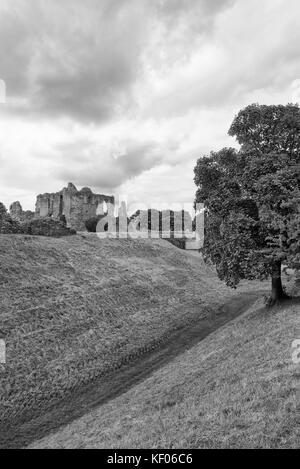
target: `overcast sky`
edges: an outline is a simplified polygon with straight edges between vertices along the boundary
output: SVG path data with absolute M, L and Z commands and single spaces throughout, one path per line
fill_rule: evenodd
M 231 121 L 240 108 L 254 102 L 270 104 L 300 102 L 300 0 L 0 0 L 0 78 L 5 81 L 7 90 L 6 104 L 0 104 L 0 200 L 7 205 L 19 199 L 25 209 L 33 209 L 36 195 L 42 192 L 58 191 L 71 180 L 79 187 L 90 186 L 93 190 L 108 194 L 126 194 L 130 201 L 154 203 L 192 202 L 194 197 L 193 168 L 198 157 L 224 146 L 236 146 L 235 141 L 226 135 Z

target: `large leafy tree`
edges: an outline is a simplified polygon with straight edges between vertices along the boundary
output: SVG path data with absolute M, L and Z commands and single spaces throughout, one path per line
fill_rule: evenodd
M 265 279 L 271 276 L 272 282 L 271 304 L 285 298 L 281 280 L 281 263 L 295 269 L 300 269 L 300 110 L 297 105 L 277 106 L 262 106 L 254 104 L 240 111 L 230 127 L 229 134 L 236 137 L 241 149 L 226 148 L 199 159 L 195 168 L 195 182 L 198 187 L 196 195 L 196 202 L 204 203 L 206 209 L 205 220 L 205 237 L 203 250 L 204 256 L 215 264 L 219 277 L 234 288 L 241 279 Z

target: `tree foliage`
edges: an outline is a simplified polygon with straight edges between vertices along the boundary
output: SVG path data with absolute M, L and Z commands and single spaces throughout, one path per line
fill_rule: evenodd
M 206 208 L 205 225 L 204 256 L 215 264 L 219 277 L 234 288 L 241 279 L 262 279 L 272 276 L 272 294 L 275 301 L 284 296 L 280 277 L 282 263 L 294 269 L 300 269 L 300 121 L 300 109 L 297 105 L 277 106 L 260 106 L 256 104 L 243 109 L 235 118 L 228 133 L 236 137 L 241 149 L 226 148 L 199 159 L 195 168 L 195 182 L 198 188 L 196 194 L 196 202 L 203 202 Z
M 76 234 L 76 231 L 69 228 L 67 228 L 65 220 L 57 220 L 50 217 L 38 218 L 31 219 L 26 221 L 20 222 L 12 218 L 10 214 L 7 211 L 6 207 L 0 201 L 0 234 L 23 234 L 30 235 L 47 236 L 56 237 L 67 236 L 71 235 Z
M 39 236 L 55 237 L 59 237 L 70 236 L 76 234 L 76 231 L 72 229 L 67 227 L 63 219 L 61 220 L 56 219 L 49 217 L 39 217 L 31 220 L 20 223 L 20 232 L 24 234 Z
M 136 221 L 136 230 L 156 230 L 160 232 L 166 231 L 170 231 L 173 236 L 175 231 L 181 231 L 183 232 L 192 226 L 192 220 L 190 214 L 186 211 L 182 210 L 176 212 L 172 210 L 165 210 L 161 211 L 154 209 L 150 209 L 146 210 L 138 210 L 130 216 L 129 222 Z

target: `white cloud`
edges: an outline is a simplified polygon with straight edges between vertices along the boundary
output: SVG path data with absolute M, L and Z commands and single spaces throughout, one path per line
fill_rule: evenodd
M 269 0 L 152 0 L 86 0 L 45 1 L 35 0 L 2 0 L 0 8 L 0 78 L 7 82 L 7 103 L 0 106 L 0 200 L 8 204 L 18 198 L 26 208 L 32 208 L 36 193 L 58 190 L 70 180 L 81 186 L 91 185 L 95 190 L 117 193 L 127 191 L 132 198 L 171 202 L 192 200 L 194 196 L 193 167 L 198 156 L 236 143 L 226 135 L 232 120 L 239 109 L 253 102 L 283 104 L 300 100 L 300 59 L 298 51 L 300 36 L 299 20 L 300 6 L 298 0 Z

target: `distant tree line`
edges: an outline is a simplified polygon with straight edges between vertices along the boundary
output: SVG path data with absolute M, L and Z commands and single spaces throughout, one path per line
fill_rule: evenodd
M 172 238 L 175 232 L 182 232 L 183 237 L 186 229 L 192 231 L 194 224 L 189 213 L 183 210 L 178 212 L 170 210 L 160 211 L 153 209 L 149 209 L 147 210 L 138 210 L 128 218 L 127 216 L 127 228 L 129 228 L 130 224 L 138 231 L 157 231 L 162 234 L 165 231 L 169 231 Z M 98 223 L 108 215 L 100 215 L 91 218 L 84 223 L 88 232 L 96 232 Z M 115 218 L 115 224 L 117 232 L 118 232 L 120 224 L 120 218 L 119 216 Z M 102 226 L 104 231 L 108 231 L 108 222 Z

